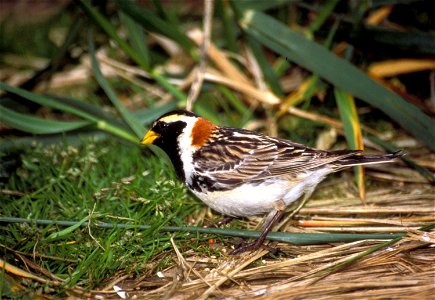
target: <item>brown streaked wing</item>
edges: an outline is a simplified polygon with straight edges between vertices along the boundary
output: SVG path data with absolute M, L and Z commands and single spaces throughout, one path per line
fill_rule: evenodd
M 284 143 L 279 145 L 278 152 L 278 157 L 270 167 L 268 176 L 275 176 L 287 174 L 292 175 L 297 175 L 298 173 L 310 171 L 339 160 L 360 153 L 360 151 L 356 150 L 330 151 L 323 151 L 307 147 L 303 148 L 295 148 L 286 146 L 285 140 Z
M 204 146 L 194 154 L 195 167 L 196 171 L 217 181 L 226 184 L 237 184 L 261 177 L 262 173 L 266 172 L 270 165 L 272 165 L 276 158 L 278 153 L 276 144 L 263 138 L 262 136 L 249 133 L 249 138 L 240 135 L 234 136 L 229 131 L 224 140 L 221 135 L 221 137 Z M 238 131 L 239 135 L 243 131 Z
M 307 147 L 287 140 L 270 137 L 257 133 L 240 129 L 220 127 L 215 139 L 206 144 L 194 154 L 195 168 L 197 172 L 225 185 L 236 185 L 247 181 L 283 175 L 297 175 L 344 158 L 357 154 L 360 151 L 323 151 Z

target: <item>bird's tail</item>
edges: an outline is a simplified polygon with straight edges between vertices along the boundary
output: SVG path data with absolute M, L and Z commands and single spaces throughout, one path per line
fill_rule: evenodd
M 364 155 L 357 153 L 353 155 L 345 157 L 334 162 L 334 164 L 338 169 L 345 168 L 353 166 L 371 164 L 386 163 L 391 162 L 405 154 L 403 151 L 400 150 L 390 154 L 378 155 Z

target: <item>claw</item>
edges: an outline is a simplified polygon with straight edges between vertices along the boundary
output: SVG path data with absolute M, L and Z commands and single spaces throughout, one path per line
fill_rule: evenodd
M 259 239 L 256 240 L 250 243 L 244 244 L 241 246 L 233 250 L 228 254 L 233 255 L 237 255 L 244 252 L 249 251 L 253 251 L 259 249 L 262 245 L 263 247 L 262 241 L 259 241 L 262 243 L 258 243 Z
M 276 210 L 271 211 L 268 216 L 267 216 L 260 235 L 256 240 L 250 243 L 241 246 L 233 250 L 228 254 L 232 255 L 236 255 L 247 251 L 251 251 L 256 250 L 263 246 L 263 243 L 266 238 L 266 237 L 269 232 L 273 227 L 276 222 L 280 219 L 284 212 L 283 210 L 279 210 L 275 209 Z

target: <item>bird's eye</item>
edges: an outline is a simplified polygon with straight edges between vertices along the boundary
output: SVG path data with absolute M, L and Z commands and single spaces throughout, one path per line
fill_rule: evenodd
M 169 125 L 165 122 L 157 122 L 154 127 L 153 127 L 155 131 L 160 132 L 164 131 L 168 126 Z

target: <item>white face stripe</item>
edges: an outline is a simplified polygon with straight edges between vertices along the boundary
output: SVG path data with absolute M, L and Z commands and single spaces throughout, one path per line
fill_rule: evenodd
M 192 116 L 188 116 L 180 114 L 176 114 L 172 115 L 169 115 L 159 119 L 155 122 L 175 123 L 173 122 L 181 121 L 186 123 L 186 126 L 178 137 L 177 139 L 179 148 L 179 152 L 181 160 L 183 164 L 183 168 L 186 182 L 191 184 L 191 177 L 194 170 L 193 163 L 193 153 L 196 149 L 192 147 L 192 141 L 191 134 L 194 126 L 198 119 L 198 117 Z
M 184 128 L 182 133 L 177 138 L 178 142 L 181 160 L 183 162 L 183 166 L 185 178 L 187 183 L 191 184 L 191 176 L 194 169 L 193 166 L 193 158 L 192 160 L 194 150 L 195 150 L 192 146 L 192 141 L 191 136 L 192 130 L 195 124 L 198 119 L 196 117 L 182 116 L 177 115 L 173 116 L 169 116 L 162 119 L 160 119 L 168 123 L 171 122 L 182 121 L 186 123 L 186 127 Z

